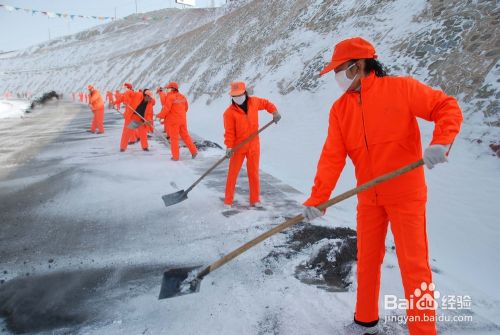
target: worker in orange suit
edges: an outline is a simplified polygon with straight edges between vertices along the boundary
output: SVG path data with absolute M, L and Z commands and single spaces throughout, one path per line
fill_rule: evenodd
M 108 103 L 108 108 L 112 108 L 114 104 L 114 102 L 113 93 L 111 91 L 107 91 L 106 94 L 106 100 Z
M 104 103 L 101 95 L 99 91 L 95 89 L 92 85 L 88 85 L 89 95 L 89 106 L 93 113 L 93 118 L 91 124 L 90 132 L 95 133 L 97 128 L 98 132 L 97 133 L 104 134 Z
M 120 111 L 121 107 L 122 94 L 121 94 L 119 90 L 115 90 L 114 95 L 114 108 Z
M 460 129 L 462 118 L 461 111 L 455 99 L 410 77 L 387 76 L 386 70 L 379 62 L 373 45 L 360 37 L 343 40 L 335 46 L 331 62 L 322 70 L 321 75 L 334 70 L 337 83 L 343 93 L 333 104 L 330 111 L 328 134 L 318 163 L 316 176 L 310 197 L 305 202 L 304 217 L 309 221 L 324 214 L 315 207 L 328 200 L 344 167 L 347 155 L 354 165 L 358 185 L 414 162 L 422 159 L 422 147 L 417 117 L 436 123 L 431 144 L 423 151 L 423 159 L 427 168 L 432 169 L 436 164 L 446 162 L 449 150 Z M 347 326 L 349 333 L 370 334 L 377 333 L 381 265 L 383 261 L 387 228 L 390 221 L 406 299 L 414 298 L 417 289 L 432 287 L 432 276 L 429 264 L 425 214 L 427 194 L 423 166 L 412 171 L 359 193 L 357 211 L 357 299 L 353 323 Z M 406 310 L 408 317 L 408 328 L 411 335 L 436 335 L 435 310 L 418 309 L 415 305 Z M 433 294 L 432 290 L 421 294 Z
M 80 102 L 81 103 L 83 103 L 84 98 L 84 94 L 83 92 L 79 92 L 78 94 Z
M 226 155 L 230 157 L 228 174 L 226 184 L 224 203 L 226 207 L 231 207 L 233 203 L 235 187 L 238 175 L 243 163 L 246 157 L 249 185 L 250 207 L 262 207 L 260 199 L 259 161 L 260 159 L 260 143 L 259 136 L 255 136 L 252 140 L 241 148 L 234 152 L 233 148 L 247 138 L 253 133 L 258 131 L 259 126 L 258 111 L 265 110 L 273 115 L 273 119 L 276 124 L 282 118 L 275 105 L 268 100 L 254 96 L 249 96 L 246 90 L 246 84 L 243 82 L 233 82 L 231 85 L 230 95 L 232 98 L 231 104 L 225 111 L 223 116 L 225 132 L 224 135 L 224 142 L 227 148 Z
M 175 89 L 167 87 L 170 85 L 167 84 L 164 91 L 160 86 L 157 90 L 157 93 L 160 99 L 160 101 L 162 108 L 159 114 L 160 115 L 166 115 L 166 106 L 167 96 Z M 168 120 L 165 118 L 159 120 L 161 121 L 159 122 L 163 123 L 164 131 L 167 137 L 168 140 L 170 137 L 168 134 Z
M 188 148 L 191 154 L 193 159 L 197 156 L 197 149 L 192 140 L 188 132 L 186 114 L 188 110 L 188 102 L 185 96 L 179 92 L 179 85 L 175 82 L 171 82 L 166 86 L 170 91 L 165 100 L 165 104 L 161 112 L 156 116 L 164 122 L 168 118 L 167 128 L 167 132 L 170 136 L 171 146 L 172 160 L 177 161 L 179 160 L 179 135 Z
M 146 90 L 134 92 L 134 95 L 132 99 L 131 108 L 135 111 L 131 117 L 131 122 L 135 122 L 135 123 L 140 125 L 136 130 L 139 136 L 142 149 L 145 151 L 149 151 L 147 133 L 148 135 L 148 124 L 144 120 L 148 114 L 153 114 L 153 107 L 155 104 L 155 100 L 152 93 L 149 89 L 144 89 Z M 128 143 L 126 141 L 122 143 L 121 151 L 126 151 Z
M 139 95 L 137 94 L 142 92 L 134 92 L 132 84 L 128 82 L 124 84 L 125 90 L 121 97 L 120 102 L 124 104 L 125 108 L 124 114 L 124 125 L 121 138 L 120 145 L 120 151 L 125 151 L 128 144 L 133 144 L 137 142 L 136 130 L 130 129 L 129 126 L 132 121 L 132 115 L 134 114 L 134 110 L 132 106 L 136 103 Z

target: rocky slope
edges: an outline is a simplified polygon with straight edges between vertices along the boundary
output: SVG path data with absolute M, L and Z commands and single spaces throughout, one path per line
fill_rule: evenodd
M 305 92 L 315 95 L 322 81 L 317 74 L 330 56 L 333 44 L 348 36 L 361 35 L 373 41 L 383 62 L 396 74 L 413 75 L 458 97 L 466 113 L 466 119 L 477 127 L 466 135 L 470 138 L 495 142 L 500 122 L 499 105 L 500 43 L 499 34 L 500 8 L 495 1 L 420 1 L 386 0 L 342 1 L 338 0 L 290 1 L 232 1 L 229 7 L 216 9 L 164 10 L 153 12 L 150 16 L 162 19 L 146 21 L 139 17 L 132 17 L 13 53 L 3 54 L 0 58 L 0 90 L 44 92 L 48 88 L 68 92 L 82 90 L 89 81 L 102 88 L 118 88 L 126 80 L 141 86 L 155 86 L 171 80 L 179 80 L 193 101 L 201 98 L 208 103 L 223 96 L 229 82 L 238 78 L 245 79 L 252 85 L 263 85 L 273 94 L 284 96 Z

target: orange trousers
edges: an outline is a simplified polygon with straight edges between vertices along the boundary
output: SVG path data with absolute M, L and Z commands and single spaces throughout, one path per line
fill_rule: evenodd
M 126 150 L 129 143 L 133 143 L 137 141 L 137 138 L 139 138 L 143 149 L 148 148 L 147 131 L 147 125 L 142 125 L 136 129 L 129 129 L 128 126 L 133 120 L 137 122 L 142 122 L 138 117 L 136 118 L 132 117 L 131 119 L 125 120 L 121 138 L 120 147 L 121 150 Z
M 90 131 L 95 132 L 97 128 L 99 132 L 100 133 L 104 133 L 104 124 L 103 126 L 104 118 L 104 107 L 103 107 L 93 111 L 93 118 L 91 122 L 91 123 Z
M 424 281 L 428 286 L 432 281 L 432 276 L 429 264 L 426 228 L 425 200 L 413 200 L 385 206 L 358 204 L 357 217 L 357 296 L 355 319 L 361 322 L 368 323 L 378 320 L 379 316 L 378 312 L 380 281 L 381 267 L 385 252 L 385 242 L 388 225 L 390 221 L 406 299 L 410 300 L 410 297 L 415 295 L 415 291 Z M 414 308 L 408 308 L 406 312 L 409 319 L 407 323 L 410 335 L 436 335 L 435 310 L 420 310 L 415 306 L 418 299 L 414 298 Z M 410 319 L 418 319 L 414 322 L 410 322 Z
M 165 118 L 163 123 L 164 129 L 164 131 L 167 137 L 170 137 L 168 133 L 168 124 L 166 119 Z
M 169 122 L 167 127 L 168 129 L 168 134 L 170 135 L 170 139 L 172 158 L 175 160 L 179 160 L 180 153 L 179 152 L 179 135 L 188 148 L 191 154 L 194 155 L 197 151 L 196 147 L 193 142 L 188 132 L 186 122 L 176 123 Z
M 154 131 L 154 121 L 152 117 L 148 118 L 147 117 L 147 121 L 150 123 L 147 125 L 148 133 L 153 133 Z
M 229 162 L 229 167 L 226 184 L 224 203 L 230 205 L 233 203 L 235 189 L 237 178 L 241 169 L 241 168 L 246 157 L 246 164 L 249 183 L 249 190 L 250 206 L 260 201 L 260 182 L 259 171 L 260 149 L 252 149 L 243 149 L 234 153 Z

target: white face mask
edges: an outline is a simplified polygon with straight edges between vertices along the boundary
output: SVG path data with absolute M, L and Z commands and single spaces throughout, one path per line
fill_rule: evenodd
M 347 91 L 357 77 L 357 73 L 352 80 L 347 77 L 347 70 L 348 70 L 356 64 L 354 63 L 346 69 L 342 71 L 335 73 L 335 81 L 336 79 L 338 85 L 341 89 L 343 92 Z
M 242 96 L 238 96 L 232 97 L 232 99 L 236 104 L 241 105 L 245 102 L 246 98 L 246 95 L 240 95 Z

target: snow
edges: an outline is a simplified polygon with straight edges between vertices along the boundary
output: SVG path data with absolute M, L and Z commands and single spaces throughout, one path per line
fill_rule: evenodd
M 21 117 L 28 108 L 30 104 L 28 101 L 22 100 L 0 100 L 0 119 L 5 118 L 14 118 Z
M 273 208 L 274 199 L 264 195 L 263 201 L 271 208 L 267 211 L 249 211 L 227 219 L 222 217 L 221 189 L 213 189 L 212 183 L 222 181 L 215 174 L 197 186 L 186 201 L 168 209 L 163 208 L 161 196 L 189 186 L 224 151 L 213 149 L 201 152 L 197 160 L 191 162 L 187 149 L 182 151 L 182 160 L 177 164 L 168 160 L 169 150 L 158 141 L 150 141 L 151 152 L 145 153 L 133 146 L 123 155 L 116 149 L 122 124 L 118 123 L 107 127 L 106 134 L 77 141 L 56 141 L 36 157 L 41 162 L 59 161 L 56 170 L 40 170 L 28 179 L 13 180 L 0 184 L 7 189 L 18 189 L 76 168 L 78 172 L 69 176 L 67 186 L 50 197 L 50 203 L 34 208 L 36 216 L 55 223 L 51 228 L 41 225 L 28 235 L 19 237 L 17 244 L 38 246 L 50 242 L 45 248 L 54 259 L 54 270 L 74 271 L 75 267 L 85 271 L 94 268 L 118 267 L 155 266 L 160 268 L 206 265 L 282 221 L 285 214 L 299 213 L 300 206 L 288 213 Z M 291 261 L 277 260 L 270 275 L 264 275 L 261 259 L 284 242 L 284 236 L 278 235 L 253 248 L 209 275 L 202 281 L 200 293 L 159 301 L 157 297 L 161 275 L 152 276 L 127 294 L 114 286 L 112 277 L 106 284 L 110 291 L 95 302 L 95 306 L 109 305 L 101 311 L 105 320 L 85 326 L 78 332 L 88 334 L 154 333 L 177 334 L 235 334 L 277 333 L 284 334 L 328 334 L 340 330 L 351 321 L 355 298 L 355 284 L 346 292 L 329 292 L 301 282 L 294 277 L 295 267 L 310 258 L 326 241 L 321 241 Z M 432 267 L 440 270 L 433 278 L 441 293 L 473 296 L 475 330 L 489 332 L 482 325 L 492 322 L 498 324 L 498 289 L 494 275 L 486 276 L 498 263 L 497 243 L 499 236 L 496 224 L 498 209 L 482 199 L 500 197 L 498 180 L 499 162 L 495 157 L 481 155 L 478 145 L 458 138 L 449 163 L 427 172 L 429 189 L 428 228 Z M 262 134 L 264 154 L 262 161 L 263 170 L 280 166 L 276 173 L 283 181 L 298 184 L 303 194 L 288 194 L 287 198 L 304 201 L 314 176 L 314 166 L 326 131 L 325 124 L 314 120 L 319 128 L 307 134 L 318 134 L 309 142 L 293 142 L 293 151 L 281 150 L 280 141 L 292 140 L 305 131 L 300 123 L 286 122 L 288 116 L 285 112 L 282 122 Z M 355 227 L 355 200 L 349 200 L 328 211 L 315 225 Z M 381 294 L 403 294 L 395 254 L 389 250 L 384 261 Z M 30 256 L 27 265 L 16 262 L 6 263 L 10 276 L 26 272 L 27 266 L 32 276 L 50 273 L 43 261 L 49 256 L 43 253 Z M 83 225 L 79 238 L 59 233 L 61 222 L 73 222 L 72 218 L 79 218 L 74 224 Z M 335 194 L 354 187 L 352 167 L 347 166 Z M 443 325 L 443 334 L 457 334 L 461 324 Z M 426 123 L 422 126 L 425 143 L 431 134 L 432 126 Z M 77 137 L 78 124 L 66 128 L 65 132 Z M 57 249 L 69 239 L 71 248 L 62 253 Z M 201 112 L 194 106 L 190 118 Z M 107 112 L 107 119 L 116 119 L 116 115 Z M 289 175 L 301 175 L 301 179 L 289 179 Z M 238 196 L 237 200 L 245 204 L 246 197 Z M 389 233 L 387 246 L 394 245 Z M 120 270 L 116 274 L 116 282 L 120 283 Z M 268 116 L 262 112 L 261 125 Z M 227 101 L 214 102 L 223 107 Z

